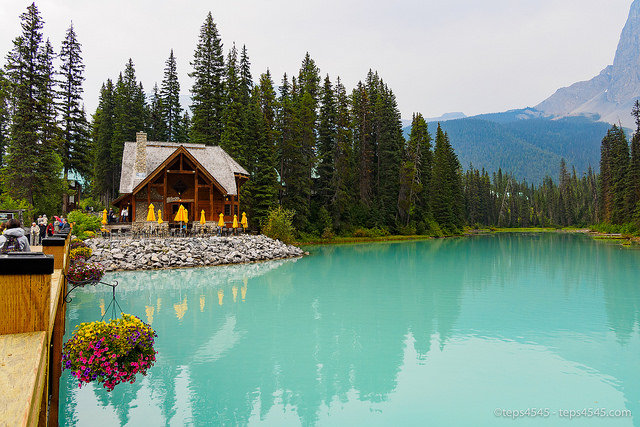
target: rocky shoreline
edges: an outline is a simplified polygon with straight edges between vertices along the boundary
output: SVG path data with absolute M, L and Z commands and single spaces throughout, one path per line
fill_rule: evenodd
M 243 263 L 297 257 L 307 254 L 302 249 L 262 235 L 241 235 L 226 237 L 214 237 L 155 238 L 110 240 L 106 239 L 91 239 L 84 241 L 93 251 L 92 257 L 87 261 L 101 263 L 106 271 L 143 270 L 208 266 Z

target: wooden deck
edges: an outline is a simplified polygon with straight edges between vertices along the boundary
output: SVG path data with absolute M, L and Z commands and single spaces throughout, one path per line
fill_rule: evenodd
M 64 295 L 65 283 L 64 272 L 67 266 L 68 238 L 63 251 L 54 256 L 54 260 L 63 268 L 56 268 L 51 275 L 0 275 L 0 357 L 0 426 L 58 426 L 59 382 L 61 371 L 61 359 L 65 314 Z M 43 252 L 48 253 L 46 245 Z

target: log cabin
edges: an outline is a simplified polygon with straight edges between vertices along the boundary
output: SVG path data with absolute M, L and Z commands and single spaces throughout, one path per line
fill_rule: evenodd
M 136 135 L 136 142 L 125 142 L 124 146 L 120 184 L 120 196 L 112 203 L 120 210 L 128 208 L 128 220 L 134 223 L 146 222 L 149 205 L 153 204 L 156 216 L 161 211 L 163 221 L 173 223 L 179 206 L 183 205 L 188 211 L 189 221 L 198 221 L 203 210 L 206 222 L 218 222 L 219 214 L 223 213 L 225 222 L 230 224 L 233 220 L 233 216 L 240 213 L 239 189 L 249 178 L 249 173 L 219 146 L 147 141 L 147 134 L 139 131 Z

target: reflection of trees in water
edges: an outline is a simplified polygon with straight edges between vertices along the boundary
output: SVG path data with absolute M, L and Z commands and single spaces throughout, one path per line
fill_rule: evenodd
M 407 333 L 415 338 L 414 346 L 420 358 L 428 358 L 434 336 L 443 348 L 455 334 L 463 292 L 476 292 L 497 284 L 506 288 L 522 274 L 543 265 L 547 266 L 539 279 L 561 284 L 567 296 L 584 285 L 595 291 L 603 284 L 609 320 L 619 339 L 628 338 L 638 318 L 638 291 L 633 282 L 635 256 L 627 261 L 628 268 L 620 283 L 605 280 L 610 273 L 602 268 L 608 257 L 619 255 L 589 242 L 583 245 L 573 236 L 547 234 L 532 236 L 509 235 L 467 239 L 445 239 L 433 241 L 321 247 L 312 249 L 321 256 L 312 256 L 295 263 L 285 262 L 247 272 L 239 266 L 228 271 L 215 268 L 205 274 L 184 270 L 123 274 L 123 282 L 134 281 L 140 290 L 124 298 L 123 310 L 134 305 L 133 296 L 147 300 L 144 304 L 155 306 L 154 329 L 167 332 L 158 340 L 159 359 L 149 376 L 150 386 L 166 420 L 176 416 L 176 379 L 185 367 L 189 368 L 189 397 L 194 420 L 246 425 L 258 404 L 262 420 L 276 405 L 295 410 L 303 425 L 314 425 L 322 408 L 348 401 L 348 393 L 356 391 L 361 401 L 384 402 L 396 388 L 397 375 L 402 367 Z M 222 341 L 215 346 L 221 351 L 209 357 L 193 357 L 202 353 L 205 343 L 215 338 Z M 182 319 L 177 319 L 172 307 L 186 298 L 190 303 Z M 245 286 L 246 300 L 231 298 L 233 286 Z M 133 399 L 140 388 L 133 387 L 125 397 Z M 222 288 L 225 302 L 218 306 L 218 292 Z M 164 292 L 161 300 L 154 288 Z

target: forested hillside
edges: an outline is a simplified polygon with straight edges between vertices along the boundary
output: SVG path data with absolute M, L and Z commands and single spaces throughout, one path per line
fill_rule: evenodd
M 544 117 L 530 108 L 526 110 L 515 110 L 503 113 L 487 114 L 461 119 L 442 122 L 441 126 L 448 134 L 452 145 L 459 155 L 463 167 L 468 168 L 470 164 L 477 168 L 496 170 L 501 167 L 504 172 L 510 172 L 520 180 L 525 179 L 528 183 L 540 184 L 546 176 L 557 177 L 560 172 L 560 161 L 563 157 L 567 164 L 575 167 L 579 175 L 586 173 L 590 167 L 597 172 L 599 168 L 600 144 L 610 125 L 602 122 L 597 122 L 585 117 L 567 117 L 556 120 Z

